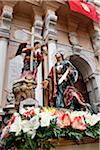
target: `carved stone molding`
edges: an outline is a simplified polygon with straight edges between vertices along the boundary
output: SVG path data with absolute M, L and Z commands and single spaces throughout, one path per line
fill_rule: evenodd
M 75 32 L 69 32 L 68 35 L 70 44 L 74 46 L 79 45 L 78 36 L 77 38 L 77 33 Z
M 50 1 L 43 1 L 42 3 L 42 7 L 44 11 L 45 18 L 44 19 L 44 29 L 43 36 L 44 40 L 48 41 L 48 39 L 53 40 L 57 40 L 57 32 L 56 27 L 57 19 L 58 19 L 56 15 L 56 11 L 58 10 L 61 5 L 62 4 L 58 1 L 52 1 L 54 2 Z
M 34 40 L 37 41 L 42 42 L 42 35 L 43 25 L 42 14 L 43 16 L 42 9 L 42 8 L 38 6 L 34 6 L 36 5 L 32 6 L 34 15 L 34 24 L 33 22 L 34 30 Z
M 45 18 L 45 25 L 44 30 L 43 37 L 46 41 L 47 37 L 49 39 L 57 40 L 57 30 L 56 29 L 57 17 L 54 13 L 50 13 L 50 11 L 49 11 Z
M 4 4 L 3 10 L 1 16 L 1 24 L 0 28 L 4 29 L 9 31 L 10 29 L 12 17 L 13 9 L 11 6 L 5 5 Z
M 94 79 L 95 78 L 95 74 L 93 72 L 89 77 L 89 79 Z
M 1 37 L 5 38 L 9 38 L 9 30 L 5 29 L 4 29 L 0 27 L 0 38 L 3 38 Z
M 2 15 L 1 16 L 5 18 L 12 19 L 12 15 L 13 9 L 11 6 L 5 5 L 3 9 Z
M 100 0 L 92 0 L 95 5 L 100 7 Z M 90 1 L 91 0 L 89 0 L 89 1 Z
M 69 32 L 68 35 L 69 41 L 72 46 L 73 52 L 75 54 L 79 55 L 81 51 L 83 48 L 80 46 L 77 34 L 76 32 Z
M 93 47 L 95 52 L 95 56 L 99 56 L 100 54 L 100 31 L 96 31 L 93 35 L 92 37 Z
M 77 46 L 73 46 L 72 50 L 73 48 L 73 53 L 76 55 L 80 55 L 80 53 L 83 49 L 84 48 L 79 45 L 75 45 Z
M 93 22 L 93 24 L 94 30 L 100 32 L 100 23 Z
M 43 42 L 42 41 L 42 36 L 43 24 L 42 17 L 40 16 L 35 16 L 35 19 L 33 27 L 34 25 L 34 37 L 35 41 Z
M 100 15 L 100 0 L 93 0 L 93 4 L 96 6 L 97 10 L 97 11 Z
M 89 78 L 88 77 L 84 79 L 84 82 L 88 84 L 89 80 Z
M 93 1 L 95 0 L 88 0 L 89 3 L 93 4 Z
M 92 36 L 93 47 L 95 52 L 95 56 L 96 56 L 100 57 L 100 23 L 93 22 L 94 32 Z M 100 0 L 93 0 L 93 4 L 95 5 L 97 9 L 96 9 L 98 14 L 100 14 Z

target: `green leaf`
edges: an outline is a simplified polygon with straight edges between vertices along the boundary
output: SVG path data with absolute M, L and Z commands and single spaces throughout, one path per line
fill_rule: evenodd
M 85 132 L 87 136 L 94 138 L 95 138 L 94 133 L 90 131 L 87 131 Z

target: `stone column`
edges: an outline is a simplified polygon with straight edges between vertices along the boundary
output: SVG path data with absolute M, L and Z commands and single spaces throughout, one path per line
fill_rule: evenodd
M 97 59 L 97 63 L 99 63 L 95 65 L 99 66 L 98 69 L 97 67 L 93 75 L 95 77 L 91 78 L 93 86 L 94 93 L 95 97 L 95 103 L 94 101 L 95 107 L 95 108 L 99 110 L 100 112 L 100 27 L 100 23 L 93 22 L 94 32 L 92 32 L 91 37 L 94 50 L 95 58 Z M 97 12 L 100 16 L 100 1 L 98 0 L 93 0 L 93 1 L 92 3 L 96 6 L 97 10 Z
M 10 29 L 11 22 L 12 18 L 12 14 L 13 10 L 12 6 L 4 5 L 3 10 L 1 15 L 1 19 L 0 34 L 0 70 L 1 74 L 0 81 L 0 105 L 2 105 L 2 108 L 5 102 L 4 97 L 5 97 L 7 93 L 4 93 L 4 90 L 6 82 L 6 77 L 7 79 L 6 74 L 6 65 L 7 61 L 6 63 L 7 57 L 7 48 L 9 39 Z
M 48 9 L 47 8 L 45 17 L 44 22 L 44 28 L 43 37 L 45 41 L 48 45 L 48 56 L 45 58 L 44 63 L 44 78 L 46 79 L 48 75 L 49 71 L 50 73 L 51 67 L 55 64 L 55 60 L 54 56 L 57 51 L 57 46 L 56 48 L 57 44 L 56 45 L 57 41 L 57 29 L 56 31 L 57 16 L 55 15 L 55 11 L 50 9 Z M 48 106 L 48 99 L 49 95 L 47 91 L 45 89 L 44 91 L 44 105 L 47 106 Z
M 49 40 L 48 43 L 48 57 L 49 63 L 48 61 L 49 65 L 48 63 L 49 67 L 49 73 L 52 67 L 55 63 L 55 60 L 54 55 L 56 52 L 56 41 L 52 40 Z
M 100 64 L 100 30 L 95 22 L 94 25 L 95 32 L 92 37 L 93 46 L 95 55 L 97 59 L 99 64 Z
M 99 92 L 100 89 L 99 88 L 100 80 L 98 75 L 93 73 L 94 74 L 92 74 L 86 79 L 85 80 L 86 85 L 87 87 L 87 91 L 89 95 L 89 97 L 90 103 L 92 107 L 96 113 L 99 111 L 100 111 L 100 90 Z
M 57 16 L 56 16 L 54 11 L 50 10 L 47 10 L 45 18 L 45 24 L 43 36 L 45 41 L 46 41 L 47 44 L 48 42 L 48 62 L 49 72 L 51 68 L 54 64 L 54 54 L 55 54 L 57 50 L 56 49 L 57 34 L 56 26 L 57 20 Z
M 95 96 L 95 100 L 94 105 L 96 109 L 96 111 L 99 111 L 100 113 L 100 72 L 98 73 L 96 73 L 94 74 L 95 78 L 92 78 L 92 82 Z
M 95 56 L 97 56 L 99 63 L 100 65 L 100 23 L 93 22 L 94 31 L 95 31 L 92 37 L 93 47 L 95 52 Z M 96 7 L 97 12 L 100 16 L 100 1 L 98 0 L 93 0 L 93 3 Z
M 5 70 L 6 60 L 7 50 L 8 40 L 5 38 L 0 38 L 0 70 L 1 74 L 0 81 L 0 103 L 1 105 L 3 91 L 4 82 Z
M 34 29 L 34 42 L 39 41 L 42 45 L 43 41 L 42 37 L 41 34 L 42 36 L 43 23 L 41 13 L 38 12 L 40 12 L 39 9 L 35 8 L 33 8 L 34 10 L 34 16 L 35 14 L 34 21 L 34 25 L 33 23 Z M 37 101 L 38 99 L 39 105 L 43 105 L 43 94 L 42 83 L 41 85 L 42 81 L 42 63 L 41 63 L 38 68 L 37 77 L 37 86 L 35 90 L 35 97 Z

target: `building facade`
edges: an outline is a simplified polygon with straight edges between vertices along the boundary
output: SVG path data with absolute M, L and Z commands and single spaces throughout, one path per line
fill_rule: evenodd
M 28 45 L 31 45 L 34 41 L 38 41 L 42 44 L 47 42 L 48 48 L 48 56 L 44 60 L 43 64 L 40 65 L 38 69 L 38 73 L 37 77 L 38 83 L 35 94 L 36 94 L 36 98 L 39 102 L 39 104 L 47 106 L 47 98 L 48 94 L 44 91 L 43 91 L 41 83 L 47 76 L 52 66 L 55 62 L 54 55 L 57 51 L 61 51 L 64 53 L 64 57 L 70 60 L 79 71 L 79 78 L 77 84 L 76 82 L 76 87 L 81 91 L 84 96 L 85 100 L 90 103 L 95 111 L 96 112 L 100 111 L 99 104 L 100 106 L 100 24 L 93 21 L 87 17 L 78 13 L 71 11 L 67 1 L 61 0 L 63 1 L 57 0 L 53 1 L 45 0 L 47 1 L 39 0 L 28 0 L 18 1 L 20 0 L 12 1 L 6 1 L 2 0 L 4 1 L 0 1 L 0 70 L 1 74 L 0 85 L 0 112 L 3 116 L 3 108 L 9 105 L 9 101 L 7 101 L 7 96 L 9 93 L 10 79 L 14 77 L 14 73 L 12 77 L 9 72 L 10 67 L 12 58 L 14 58 L 16 51 L 18 47 L 21 42 L 28 42 Z M 100 4 L 99 0 L 90 0 L 89 2 L 96 6 L 98 14 L 100 12 Z M 15 69 L 12 64 L 12 72 L 16 72 L 16 67 Z M 34 29 L 34 33 L 32 34 L 32 29 Z M 31 39 L 31 35 L 32 37 L 33 41 Z

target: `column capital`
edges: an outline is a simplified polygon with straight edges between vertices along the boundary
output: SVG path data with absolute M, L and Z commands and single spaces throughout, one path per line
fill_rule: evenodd
M 1 15 L 2 19 L 5 18 L 12 19 L 12 17 L 13 7 L 12 7 L 8 5 L 4 5 L 3 10 Z
M 0 33 L 1 37 L 4 37 L 9 38 L 9 34 L 10 30 L 12 17 L 13 11 L 13 7 L 11 7 L 15 5 L 7 5 L 6 3 L 2 3 L 4 4 L 1 16 L 1 20 L 0 29 Z
M 39 41 L 41 44 L 43 40 L 42 39 L 42 35 L 43 23 L 42 16 L 36 15 L 34 17 L 34 25 L 33 23 L 34 29 L 34 39 L 35 41 Z
M 5 28 L 0 27 L 0 38 L 4 38 L 9 39 L 9 30 Z
M 47 10 L 47 11 L 44 21 L 45 25 L 43 26 L 45 26 L 43 36 L 44 40 L 48 41 L 46 40 L 50 39 L 57 40 L 57 30 L 56 30 L 57 16 L 56 17 L 55 12 L 51 10 Z
M 0 41 L 7 41 L 7 38 L 3 37 L 0 37 Z

